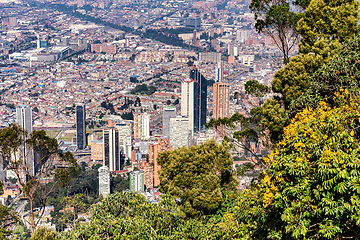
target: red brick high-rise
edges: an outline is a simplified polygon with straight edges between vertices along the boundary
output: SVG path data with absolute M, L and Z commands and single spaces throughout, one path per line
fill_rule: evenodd
M 161 168 L 161 167 L 157 162 L 157 158 L 159 153 L 165 151 L 169 150 L 171 151 L 172 150 L 172 146 L 170 144 L 170 139 L 168 138 L 158 138 L 158 143 L 156 144 L 150 144 L 149 147 L 149 163 L 153 163 L 154 165 L 154 186 L 159 186 L 160 182 L 159 177 L 159 172 Z
M 230 117 L 230 84 L 228 83 L 221 82 L 217 82 L 213 84 L 213 118 L 215 119 L 227 117 Z

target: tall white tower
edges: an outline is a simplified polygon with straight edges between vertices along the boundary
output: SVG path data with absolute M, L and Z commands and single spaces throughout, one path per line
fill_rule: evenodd
M 189 123 L 188 128 L 191 132 L 193 135 L 194 131 L 194 99 L 194 81 L 191 79 L 184 79 L 181 84 L 181 115 L 189 118 Z
M 17 123 L 30 134 L 33 130 L 32 123 L 32 111 L 31 107 L 30 107 L 23 105 L 16 108 Z
M 32 111 L 31 107 L 23 105 L 16 108 L 16 117 L 17 117 L 16 121 L 23 129 L 27 131 L 28 135 L 28 137 L 33 130 L 32 121 Z M 29 148 L 25 146 L 19 150 L 19 157 L 20 159 L 24 159 L 27 166 L 27 172 L 25 172 L 25 174 L 29 174 L 30 176 L 34 176 L 36 171 L 35 166 L 35 158 L 33 149 L 29 149 Z
M 99 175 L 99 195 L 102 195 L 104 199 L 106 197 L 110 194 L 110 172 L 108 167 L 107 166 L 103 166 L 98 169 Z

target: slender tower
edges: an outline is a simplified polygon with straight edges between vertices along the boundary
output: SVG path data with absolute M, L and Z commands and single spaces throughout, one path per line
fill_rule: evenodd
M 85 108 L 85 104 L 79 104 L 77 105 L 76 106 L 76 142 L 78 150 L 83 150 L 86 146 L 86 121 L 85 123 L 86 117 Z

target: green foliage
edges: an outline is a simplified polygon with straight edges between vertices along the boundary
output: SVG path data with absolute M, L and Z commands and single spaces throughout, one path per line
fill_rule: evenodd
M 12 231 L 7 229 L 10 224 L 14 224 L 18 221 L 18 217 L 16 212 L 8 207 L 1 204 L 0 205 L 0 239 L 7 239 L 12 233 Z
M 257 97 L 262 97 L 271 91 L 272 90 L 268 87 L 259 83 L 257 80 L 248 80 L 245 84 L 245 88 L 246 94 L 253 95 Z M 237 95 L 239 94 L 236 91 Z M 235 97 L 235 94 L 234 95 Z M 237 99 L 237 96 L 236 97 Z
M 130 93 L 133 94 L 147 95 L 151 95 L 156 91 L 156 87 L 152 86 L 149 86 L 149 88 L 146 84 L 143 84 L 136 86 L 135 89 L 131 90 Z
M 93 205 L 92 212 L 91 222 L 80 225 L 77 229 L 67 232 L 61 234 L 60 239 L 122 239 L 205 239 L 215 239 L 213 231 L 200 221 L 195 219 L 191 219 L 187 221 L 183 219 L 183 214 L 173 199 L 164 195 L 161 201 L 157 204 L 148 203 L 142 195 L 129 192 L 122 192 L 111 194 L 98 205 Z
M 351 93 L 355 94 L 360 91 L 359 85 L 360 79 L 359 65 L 360 53 L 359 45 L 360 41 L 358 37 L 357 37 L 342 44 L 342 50 L 336 57 L 324 65 L 312 75 L 309 81 L 309 87 L 307 91 L 303 93 L 300 97 L 291 103 L 291 111 L 296 113 L 307 106 L 315 108 L 320 101 L 325 101 L 331 105 L 335 105 L 333 99 L 335 91 L 340 91 L 341 88 L 346 89 Z
M 298 114 L 285 129 L 284 139 L 275 148 L 272 157 L 266 160 L 272 165 L 264 174 L 265 176 L 258 189 L 242 193 L 231 214 L 237 223 L 241 223 L 240 231 L 236 233 L 237 238 L 241 236 L 247 239 L 327 239 L 358 238 L 360 230 L 359 223 L 360 216 L 359 181 L 360 160 L 359 155 L 360 148 L 359 117 L 359 97 L 337 94 L 336 103 L 337 107 L 331 108 L 323 102 L 315 109 L 308 108 Z
M 242 155 L 249 156 L 248 160 L 251 160 L 253 165 L 264 165 L 261 157 L 250 148 L 250 142 L 254 142 L 257 144 L 261 144 L 266 147 L 269 147 L 269 141 L 267 137 L 266 128 L 264 127 L 270 127 L 264 124 L 270 123 L 268 125 L 272 124 L 276 119 L 272 120 L 272 122 L 266 122 L 262 123 L 262 115 L 263 115 L 261 106 L 251 110 L 251 114 L 248 117 L 238 113 L 233 114 L 230 118 L 219 118 L 216 120 L 212 118 L 206 126 L 215 128 L 224 135 L 224 141 L 229 145 L 232 150 L 242 154 Z M 276 128 L 275 124 L 273 127 Z
M 298 30 L 302 37 L 299 46 L 299 50 L 300 54 L 290 59 L 289 63 L 275 74 L 272 86 L 274 92 L 281 93 L 284 106 L 287 110 L 292 101 L 298 98 L 309 86 L 309 79 L 311 75 L 325 63 L 330 60 L 339 53 L 341 46 L 340 42 L 353 38 L 358 30 L 357 23 L 359 19 L 358 6 L 358 1 L 348 0 L 341 1 L 335 0 L 326 1 L 320 0 L 312 0 L 298 24 Z
M 95 203 L 99 201 L 98 188 L 98 168 L 102 165 L 98 165 L 84 171 L 82 171 L 80 175 L 71 179 L 71 180 L 66 188 L 57 189 L 52 193 L 49 196 L 47 203 L 47 205 L 54 205 L 54 211 L 50 213 L 52 218 L 52 222 L 56 225 L 56 229 L 59 231 L 63 231 L 66 226 L 66 222 L 68 225 L 68 221 L 63 221 L 69 219 L 69 216 L 63 216 L 70 214 L 58 212 L 64 209 L 65 204 L 64 203 L 64 199 L 68 197 L 72 199 L 76 196 L 84 196 L 81 201 L 86 205 L 84 212 L 88 210 L 90 205 Z M 35 202 L 35 206 L 38 206 L 40 203 Z M 52 183 L 49 184 L 48 188 L 51 187 Z M 72 224 L 72 222 L 69 223 Z
M 63 213 L 61 217 L 61 221 L 69 227 L 71 228 L 75 228 L 78 224 L 79 222 L 85 220 L 83 219 L 78 217 L 79 212 L 80 213 L 84 213 L 88 210 L 88 205 L 84 202 L 85 198 L 86 197 L 82 194 L 77 194 L 71 197 L 65 197 L 61 200 L 61 204 L 63 207 Z
M 296 29 L 297 23 L 301 15 L 296 13 L 291 9 L 290 2 L 286 1 L 262 0 L 252 0 L 249 7 L 254 14 L 256 22 L 255 25 L 256 30 L 269 36 L 273 39 L 277 46 L 283 54 L 283 60 L 285 64 L 288 62 L 290 53 L 292 49 L 298 41 L 299 35 Z M 296 2 L 292 3 L 296 5 Z
M 58 239 L 58 235 L 57 232 L 53 231 L 50 229 L 46 227 L 40 227 L 35 230 L 35 231 L 32 235 L 30 239 L 31 240 L 56 240 Z
M 128 189 L 130 189 L 129 184 L 130 183 L 129 178 L 127 180 L 125 179 L 120 175 L 116 175 L 116 176 L 111 178 L 110 186 L 111 188 L 111 192 L 119 192 L 124 191 Z
M 222 190 L 229 191 L 234 191 L 237 184 L 232 172 L 232 159 L 230 154 L 225 147 L 216 143 L 214 139 L 201 145 L 195 146 L 188 148 L 183 147 L 172 151 L 167 151 L 160 153 L 157 159 L 158 163 L 162 166 L 160 173 L 160 191 L 179 199 L 179 203 L 185 213 L 190 216 L 196 216 L 201 213 L 208 214 L 215 212 L 224 200 L 224 195 Z
M 269 131 L 270 138 L 271 142 L 276 142 L 281 139 L 283 131 L 284 126 L 288 125 L 289 117 L 287 113 L 284 108 L 282 108 L 278 102 L 279 101 L 277 101 L 273 99 L 267 99 L 264 104 L 263 106 L 253 109 L 252 109 L 251 113 L 255 116 L 256 116 L 260 119 L 260 125 L 261 125 L 263 129 L 268 129 Z
M 287 116 L 293 116 L 289 109 L 293 101 L 298 102 L 293 104 L 292 111 L 294 111 L 295 105 L 306 106 L 306 100 L 313 101 L 319 97 L 315 96 L 314 100 L 306 97 L 299 101 L 297 99 L 310 88 L 310 81 L 313 81 L 312 86 L 317 86 L 317 78 L 311 77 L 315 72 L 334 58 L 339 54 L 342 42 L 355 36 L 358 29 L 357 23 L 359 18 L 358 7 L 358 2 L 353 0 L 345 1 L 329 0 L 331 1 L 313 0 L 306 9 L 305 12 L 300 14 L 301 18 L 297 24 L 297 29 L 302 38 L 299 45 L 299 54 L 291 58 L 284 68 L 280 69 L 275 75 L 272 84 L 272 90 L 276 93 L 280 93 L 282 96 L 274 98 L 279 104 L 274 106 L 284 108 Z M 282 136 L 282 131 L 276 131 L 289 124 L 288 118 L 281 121 L 282 125 L 278 125 L 275 133 L 270 129 L 271 138 L 279 140 Z M 267 109 L 268 115 L 263 118 L 271 118 L 263 122 L 270 122 L 279 116 L 271 115 L 273 113 L 277 114 L 280 109 L 270 110 L 268 103 Z M 295 4 L 302 5 L 301 1 Z
M 306 10 L 304 14 L 298 23 L 298 30 L 302 37 L 299 46 L 300 53 L 307 53 L 314 52 L 314 46 L 316 49 L 316 42 L 321 41 L 330 42 L 339 41 L 341 42 L 353 38 L 358 31 L 359 9 L 359 5 L 358 1 L 350 0 L 312 0 Z
M 19 184 L 23 189 L 23 196 L 29 200 L 30 204 L 30 223 L 32 228 L 35 229 L 40 221 L 35 219 L 34 212 L 34 202 L 37 201 L 41 204 L 39 207 L 44 208 L 49 194 L 59 187 L 65 186 L 73 176 L 75 176 L 81 170 L 71 152 L 59 153 L 57 140 L 49 137 L 44 130 L 34 131 L 29 134 L 17 124 L 10 124 L 9 127 L 5 128 L 0 131 L 0 153 L 5 167 L 12 170 L 17 176 Z M 50 178 L 54 180 L 51 188 L 46 188 L 47 185 L 42 185 L 41 180 Z M 36 157 L 35 167 L 29 164 L 28 159 L 34 159 L 28 154 L 34 154 Z M 26 178 L 22 177 L 25 173 Z M 38 169 L 35 173 L 34 169 Z
M 14 232 L 13 233 L 13 239 L 16 240 L 29 240 L 31 236 L 30 231 L 30 230 L 25 227 L 22 223 L 23 222 L 19 221 L 17 226 Z
M 131 112 L 127 112 L 129 113 L 122 113 L 121 118 L 125 120 L 133 120 L 134 118 L 133 113 Z

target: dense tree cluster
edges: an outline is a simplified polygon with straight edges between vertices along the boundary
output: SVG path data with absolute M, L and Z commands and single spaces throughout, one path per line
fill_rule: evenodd
M 216 212 L 228 193 L 235 190 L 237 184 L 232 172 L 232 159 L 229 152 L 224 146 L 216 144 L 215 140 L 213 140 L 201 145 L 192 146 L 189 148 L 180 148 L 173 151 L 168 151 L 161 153 L 157 159 L 158 163 L 163 167 L 160 173 L 160 191 L 180 199 L 180 205 L 186 214 L 192 216 L 196 216 L 201 213 L 206 214 Z
M 140 84 L 142 85 L 137 85 L 134 89 L 129 92 L 132 94 L 148 95 L 152 95 L 156 90 L 156 87 L 152 86 L 148 86 L 145 84 Z

